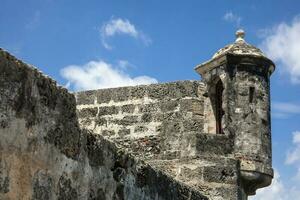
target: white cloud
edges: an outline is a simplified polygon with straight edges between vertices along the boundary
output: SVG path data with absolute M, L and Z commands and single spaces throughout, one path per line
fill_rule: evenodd
M 300 131 L 297 131 L 293 132 L 293 140 L 294 148 L 289 151 L 288 151 L 286 159 L 286 164 L 294 164 L 298 165 L 299 169 L 297 170 L 300 170 Z
M 130 63 L 126 60 L 119 60 L 117 64 L 117 67 L 123 70 L 125 70 L 129 68 L 135 68 L 135 66 Z
M 279 102 L 275 102 L 272 104 L 274 109 L 278 111 L 284 112 L 285 113 L 289 113 L 300 114 L 300 105 L 294 104 L 295 103 Z
M 296 194 L 298 194 L 297 198 L 299 198 L 300 196 L 300 131 L 296 131 L 294 132 L 293 133 L 293 145 L 291 149 L 287 152 L 285 164 L 290 165 L 295 168 L 296 168 L 296 173 L 293 178 L 292 176 L 292 181 L 295 181 L 296 183 L 293 187 L 295 191 L 297 188 L 298 193 Z M 294 199 L 296 199 L 295 197 Z
M 300 17 L 296 17 L 290 24 L 284 22 L 277 25 L 271 29 L 267 29 L 263 31 L 264 33 L 264 40 L 260 46 L 270 58 L 282 65 L 282 70 L 289 74 L 292 83 L 300 84 L 300 47 Z
M 293 138 L 293 143 L 299 144 L 298 143 L 300 144 L 300 131 L 297 131 L 293 133 L 294 137 Z
M 299 199 L 300 193 L 300 185 L 296 183 L 291 186 L 290 187 L 282 182 L 279 172 L 276 170 L 274 170 L 274 178 L 272 182 L 271 186 L 257 190 L 255 196 L 251 196 L 250 195 L 249 200 L 294 200 Z
M 225 14 L 223 17 L 224 20 L 232 23 L 235 23 L 237 27 L 241 27 L 240 26 L 242 19 L 239 15 L 234 14 L 232 11 L 230 11 L 226 13 Z
M 124 86 L 129 86 L 146 84 L 157 83 L 156 79 L 146 76 L 131 77 L 127 74 L 119 67 L 115 67 L 110 64 L 100 60 L 101 61 L 91 61 L 81 66 L 75 65 L 71 65 L 66 67 L 61 70 L 61 75 L 68 81 L 67 86 L 76 91 L 81 90 L 108 88 Z M 121 61 L 122 65 L 123 64 L 129 65 L 127 61 Z
M 297 172 L 295 176 L 294 177 L 295 180 L 299 182 L 300 180 L 300 131 L 296 131 L 294 132 L 293 133 L 293 145 L 292 149 L 290 149 L 287 153 L 286 160 L 286 164 L 291 165 L 297 169 Z M 300 184 L 299 186 L 299 195 L 300 193 Z
M 260 189 L 257 190 L 255 196 L 249 196 L 249 200 L 285 200 L 298 199 L 300 195 L 300 185 L 297 181 L 295 184 L 288 183 L 290 184 L 286 184 L 281 180 L 279 172 L 276 169 L 274 172 L 274 178 L 273 178 L 271 186 Z
M 285 189 L 283 184 L 280 179 L 280 176 L 277 170 L 274 170 L 274 178 L 272 181 L 272 182 L 271 186 L 257 190 L 257 194 L 256 195 L 252 197 L 250 196 L 249 200 L 285 200 Z
M 117 35 L 127 35 L 132 37 L 136 39 L 140 39 L 146 45 L 147 45 L 151 44 L 152 40 L 141 31 L 138 31 L 136 28 L 129 20 L 120 18 L 116 19 L 112 18 L 111 20 L 103 24 L 100 30 L 102 43 L 105 48 L 108 49 L 112 49 L 112 47 L 108 44 L 107 39 L 111 37 L 113 37 Z
M 300 104 L 298 104 L 287 102 L 276 102 L 276 101 L 272 103 L 272 115 L 276 118 L 287 118 L 293 115 L 300 114 Z

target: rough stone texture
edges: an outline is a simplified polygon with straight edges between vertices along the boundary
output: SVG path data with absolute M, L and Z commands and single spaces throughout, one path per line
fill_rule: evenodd
M 199 200 L 203 199 L 222 200 L 246 200 L 248 195 L 253 195 L 257 189 L 268 186 L 271 182 L 273 175 L 271 155 L 270 106 L 270 76 L 274 69 L 274 64 L 258 49 L 246 43 L 243 38 L 244 32 L 239 31 L 237 41 L 217 52 L 211 60 L 198 66 L 195 70 L 202 75 L 203 81 L 181 81 L 169 83 L 78 92 L 73 95 L 36 69 L 22 62 L 0 49 L 0 199 L 46 199 L 131 200 L 135 199 L 148 200 Z M 216 86 L 220 81 L 224 89 L 218 98 Z M 217 133 L 216 119 L 220 119 L 222 131 Z M 223 113 L 221 117 L 217 118 L 217 113 Z M 221 98 L 221 104 L 216 100 Z
M 205 105 L 212 105 L 205 111 L 206 127 L 209 131 L 212 124 L 208 122 L 213 120 L 213 111 L 215 111 L 215 85 L 217 81 L 221 81 L 224 89 L 222 96 L 222 109 L 224 113 L 221 120 L 224 134 L 227 135 L 234 144 L 233 156 L 240 161 L 241 185 L 241 191 L 247 195 L 254 195 L 257 189 L 268 186 L 271 182 L 273 175 L 271 156 L 272 156 L 271 149 L 270 92 L 270 76 L 275 68 L 274 63 L 262 54 L 260 50 L 246 43 L 243 38 L 238 37 L 237 41 L 233 44 L 221 50 L 209 61 L 196 67 L 196 71 L 202 76 L 206 86 L 206 95 L 209 98 Z M 241 31 L 237 35 L 245 33 Z
M 172 178 L 163 172 L 153 168 L 149 165 L 136 159 L 101 136 L 80 128 L 77 121 L 75 99 L 66 89 L 56 86 L 54 81 L 44 76 L 36 69 L 22 62 L 0 49 L 0 102 L 1 124 L 0 133 L 1 137 L 0 144 L 0 199 L 6 200 L 25 199 L 71 199 L 98 199 L 103 200 L 116 199 L 141 199 L 148 200 L 157 199 L 161 200 L 208 199 L 198 191 Z M 92 114 L 94 110 L 87 110 L 85 114 Z M 114 112 L 114 108 L 110 107 L 109 113 Z M 126 123 L 131 123 L 133 119 L 129 118 Z
M 255 65 L 243 64 L 235 65 L 238 60 L 228 57 L 228 66 L 221 66 L 203 75 L 205 81 L 211 86 L 211 81 L 220 77 L 224 85 L 224 98 L 223 107 L 225 114 L 222 121 L 224 129 L 225 135 L 234 137 L 235 153 L 235 157 L 241 158 L 242 169 L 244 166 L 246 170 L 257 170 L 261 172 L 272 176 L 271 159 L 271 137 L 270 122 L 269 81 L 268 68 L 259 68 Z M 255 58 L 251 59 L 247 59 L 247 63 L 254 63 L 258 62 Z M 252 102 L 250 102 L 250 88 L 253 88 L 253 93 Z M 264 67 L 267 63 L 260 63 Z M 249 160 L 252 163 L 249 165 Z
M 208 97 L 204 97 L 205 86 L 202 82 L 196 81 L 180 81 L 177 82 L 144 86 L 118 88 L 79 92 L 75 94 L 77 102 L 77 111 L 79 118 L 80 125 L 94 132 L 99 134 L 112 141 L 121 149 L 123 149 L 136 157 L 145 161 L 152 166 L 168 174 L 177 180 L 201 191 L 211 199 L 238 199 L 239 191 L 238 175 L 239 163 L 236 161 L 227 166 L 227 157 L 233 154 L 234 150 L 234 139 L 227 135 L 217 135 L 214 133 L 206 133 L 203 127 L 204 123 L 204 102 Z M 118 93 L 127 94 L 121 98 Z M 235 181 L 227 182 L 228 178 Z M 224 194 L 223 190 L 227 190 Z
M 112 141 L 120 148 L 145 161 L 152 166 L 165 172 L 175 179 L 199 190 L 212 199 L 246 199 L 248 195 L 255 194 L 256 189 L 269 185 L 273 175 L 271 164 L 271 147 L 269 77 L 274 69 L 273 63 L 257 48 L 246 43 L 242 38 L 238 38 L 236 42 L 218 51 L 210 61 L 198 66 L 196 70 L 202 75 L 203 81 L 182 81 L 144 86 L 128 87 L 79 92 L 75 93 L 80 126 L 99 134 Z M 222 96 L 222 109 L 224 113 L 221 120 L 223 134 L 216 134 L 216 82 L 221 81 L 224 89 Z
M 202 131 L 203 125 L 203 100 L 202 91 L 204 87 L 203 83 L 196 81 L 185 81 L 163 84 L 155 84 L 148 86 L 127 87 L 83 92 L 76 93 L 78 115 L 81 126 L 100 134 L 106 138 L 114 141 L 119 147 L 124 149 L 132 154 L 145 160 L 152 159 L 168 159 L 179 158 L 188 155 L 194 156 L 196 151 L 196 146 L 194 138 Z M 125 94 L 120 96 L 118 94 Z

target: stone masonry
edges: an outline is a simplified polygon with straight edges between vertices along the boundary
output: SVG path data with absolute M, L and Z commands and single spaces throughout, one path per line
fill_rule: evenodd
M 132 155 L 145 161 L 152 166 L 163 171 L 173 177 L 177 180 L 195 188 L 206 188 L 204 193 L 208 196 L 223 199 L 236 199 L 239 193 L 238 188 L 238 178 L 237 161 L 227 156 L 234 152 L 234 145 L 228 136 L 209 133 L 205 133 L 203 129 L 204 119 L 204 104 L 205 98 L 203 95 L 205 86 L 202 82 L 196 81 L 184 81 L 164 84 L 155 84 L 147 86 L 127 87 L 81 92 L 76 93 L 78 116 L 80 125 L 95 133 L 99 134 L 116 144 L 120 149 L 124 149 Z M 228 193 L 220 193 L 219 190 L 226 190 Z
M 260 50 L 244 41 L 244 31 L 238 31 L 236 42 L 218 51 L 211 60 L 196 67 L 196 71 L 202 76 L 202 81 L 181 81 L 168 83 L 85 91 L 70 93 L 64 88 L 57 85 L 55 81 L 44 75 L 35 68 L 17 59 L 2 49 L 0 51 L 0 199 L 8 200 L 19 199 L 36 199 L 141 200 L 200 200 L 204 199 L 221 200 L 246 200 L 248 195 L 254 195 L 257 189 L 268 186 L 271 182 L 273 175 L 271 163 L 271 147 L 269 78 L 274 69 L 274 64 Z

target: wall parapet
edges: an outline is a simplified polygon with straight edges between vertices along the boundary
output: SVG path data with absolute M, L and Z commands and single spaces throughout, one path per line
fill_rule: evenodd
M 207 198 L 198 191 L 174 179 L 163 172 L 154 168 L 140 160 L 136 159 L 126 152 L 122 151 L 111 142 L 105 139 L 100 135 L 96 135 L 92 132 L 79 127 L 76 111 L 75 97 L 65 89 L 57 86 L 54 81 L 32 67 L 18 60 L 0 48 L 0 182 L 0 199 L 10 200 L 17 199 L 43 199 L 47 200 L 58 199 L 99 199 L 106 200 L 113 199 L 172 200 L 192 199 L 207 200 Z

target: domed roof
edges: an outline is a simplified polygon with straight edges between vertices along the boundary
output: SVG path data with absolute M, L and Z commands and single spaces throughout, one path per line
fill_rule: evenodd
M 245 35 L 245 32 L 242 30 L 238 30 L 236 33 L 236 41 L 232 44 L 230 44 L 219 50 L 213 55 L 212 59 L 216 58 L 222 55 L 228 54 L 241 55 L 246 55 L 262 57 L 266 57 L 262 51 L 256 47 L 247 43 L 244 39 Z
M 215 53 L 211 59 L 203 63 L 196 66 L 195 69 L 199 74 L 202 74 L 218 66 L 222 62 L 227 59 L 225 55 L 241 56 L 254 57 L 267 61 L 271 71 L 272 72 L 274 71 L 275 67 L 274 63 L 269 59 L 266 56 L 260 49 L 254 46 L 249 44 L 244 40 L 245 34 L 246 33 L 242 30 L 238 30 L 236 33 L 236 39 L 234 43 L 230 44 L 219 50 Z

